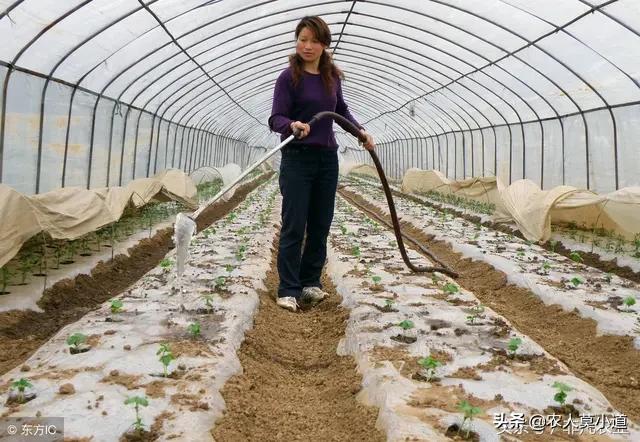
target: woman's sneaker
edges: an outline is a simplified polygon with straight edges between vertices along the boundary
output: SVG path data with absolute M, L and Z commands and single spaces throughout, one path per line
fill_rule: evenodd
M 317 304 L 329 296 L 329 295 L 318 287 L 312 286 L 314 287 L 303 287 L 302 294 L 300 299 L 302 303 L 313 306 Z
M 296 312 L 298 305 L 295 297 L 288 296 L 290 297 L 278 297 L 277 300 L 276 304 L 282 308 L 289 310 L 293 312 Z

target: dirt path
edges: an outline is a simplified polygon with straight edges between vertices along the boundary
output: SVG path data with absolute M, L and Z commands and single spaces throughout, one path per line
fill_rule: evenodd
M 508 319 L 520 331 L 526 334 L 569 367 L 572 372 L 600 390 L 615 407 L 636 422 L 640 422 L 640 351 L 636 350 L 631 336 L 596 335 L 596 322 L 573 312 L 565 312 L 559 305 L 546 305 L 531 291 L 508 283 L 506 275 L 485 262 L 471 260 L 454 251 L 451 246 L 403 222 L 402 231 L 413 237 L 459 274 L 457 283 L 473 293 L 480 301 Z M 362 205 L 368 210 L 389 221 L 389 217 L 351 191 L 340 190 L 341 195 Z
M 349 312 L 339 306 L 340 299 L 326 277 L 322 283 L 332 296 L 311 310 L 300 313 L 291 313 L 276 306 L 273 298 L 278 282 L 274 253 L 272 268 L 267 277 L 267 291 L 260 293 L 260 308 L 255 320 L 254 329 L 248 332 L 238 354 L 244 371 L 242 375 L 232 377 L 221 391 L 227 405 L 225 417 L 217 423 L 211 433 L 217 442 L 254 441 L 385 441 L 384 434 L 375 428 L 378 409 L 364 406 L 355 399 L 361 384 L 353 358 L 337 356 L 336 348 L 342 335 Z
M 91 275 L 81 274 L 71 279 L 61 280 L 46 290 L 38 304 L 45 311 L 41 313 L 30 310 L 13 310 L 0 313 L 0 374 L 3 374 L 22 363 L 61 328 L 68 324 L 76 321 L 88 312 L 113 297 L 121 293 L 159 263 L 169 250 L 174 247 L 171 237 L 173 233 L 172 227 L 157 232 L 152 238 L 144 239 L 128 250 L 130 256 L 118 255 L 108 262 L 100 262 L 92 271 Z M 245 196 L 268 178 L 265 176 L 262 180 L 239 187 L 235 194 L 229 201 L 217 203 L 202 213 L 198 220 L 198 231 L 225 215 L 243 201 Z

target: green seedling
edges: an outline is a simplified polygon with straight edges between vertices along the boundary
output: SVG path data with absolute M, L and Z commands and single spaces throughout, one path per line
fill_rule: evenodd
M 627 309 L 629 311 L 632 306 L 636 304 L 636 298 L 632 296 L 629 296 L 625 298 L 623 302 Z
M 168 368 L 171 362 L 175 359 L 168 345 L 169 344 L 160 344 L 160 347 L 156 353 L 157 356 L 159 356 L 159 360 L 163 365 L 164 377 L 168 377 Z
M 247 250 L 247 246 L 245 244 L 241 244 L 238 248 L 235 255 L 238 260 L 241 261 L 245 259 L 245 254 Z
M 475 314 L 469 315 L 466 318 L 466 319 L 468 323 L 473 325 L 475 322 L 477 318 L 478 320 L 479 315 L 474 313 Z
M 557 390 L 556 394 L 554 396 L 554 400 L 562 406 L 564 405 L 567 397 L 567 392 L 573 391 L 571 387 L 561 382 L 557 381 L 551 386 Z
M 557 245 L 558 247 L 559 241 L 557 240 L 553 240 L 548 244 L 550 244 L 550 248 L 553 253 L 555 253 L 556 249 Z
M 466 424 L 466 433 L 465 437 L 468 438 L 471 429 L 472 423 L 474 417 L 483 411 L 478 407 L 473 407 L 468 401 L 464 400 L 458 404 L 458 409 L 463 412 L 464 415 L 462 423 L 458 429 L 458 433 L 463 430 Z
M 409 330 L 415 327 L 414 323 L 410 320 L 403 320 L 397 325 L 399 326 L 405 331 Z
M 542 265 L 542 269 L 546 271 L 550 270 L 551 268 L 551 266 L 548 261 L 547 263 L 546 260 Z
M 375 275 L 371 277 L 374 284 L 375 285 L 377 286 L 381 281 L 382 278 L 379 276 Z
M 345 235 L 347 234 L 347 230 L 345 226 L 344 225 L 340 225 L 340 229 L 342 234 Z
M 393 308 L 393 304 L 394 304 L 393 300 L 389 299 L 386 299 L 385 302 L 385 309 L 390 310 Z
M 518 251 L 517 254 L 517 256 L 521 257 L 525 256 L 525 252 L 522 251 Z
M 201 327 L 199 322 L 193 322 L 195 323 L 191 323 L 188 327 L 188 331 L 192 336 L 194 338 L 198 338 L 201 334 Z
M 522 340 L 519 338 L 511 338 L 509 342 L 507 347 L 509 351 L 509 357 L 514 358 L 518 349 L 522 343 Z
M 441 362 L 431 356 L 426 357 L 428 358 L 423 358 L 418 360 L 418 364 L 425 370 L 427 381 L 430 382 L 433 378 L 438 367 L 442 366 Z
M 209 294 L 206 294 L 202 296 L 205 301 L 205 304 L 208 310 L 212 310 L 213 308 L 213 296 Z
M 578 263 L 583 263 L 584 261 L 579 252 L 572 252 L 570 255 L 570 259 L 575 262 Z
M 12 389 L 17 389 L 18 392 L 17 399 L 19 403 L 23 403 L 25 398 L 24 393 L 25 393 L 25 389 L 30 388 L 34 387 L 33 386 L 28 379 L 24 378 L 20 378 L 19 380 L 15 381 L 11 384 Z
M 172 263 L 172 261 L 171 260 L 167 258 L 163 258 L 160 262 L 160 266 L 164 269 L 167 269 L 171 267 Z
M 229 273 L 232 273 L 235 268 L 236 267 L 230 264 L 226 264 L 225 266 L 225 270 Z
M 577 277 L 573 277 L 570 281 L 573 285 L 574 287 L 578 287 L 579 285 L 583 283 L 583 281 L 581 278 Z
M 136 431 L 140 432 L 144 430 L 144 425 L 141 418 L 139 414 L 139 407 L 141 406 L 148 407 L 148 399 L 144 396 L 134 396 L 132 397 L 128 397 L 124 402 L 125 405 L 133 405 L 135 409 L 136 415 L 136 419 L 133 425 Z
M 222 276 L 219 276 L 215 278 L 214 283 L 214 289 L 218 291 L 223 290 L 225 289 L 226 285 L 226 277 Z
M 447 283 L 443 288 L 443 291 L 449 295 L 457 293 L 459 290 L 457 286 L 455 284 L 451 283 Z
M 113 314 L 117 314 L 123 310 L 123 304 L 122 300 L 118 299 L 112 299 L 110 303 L 110 309 Z
M 359 258 L 361 255 L 360 247 L 358 246 L 353 246 L 351 250 L 351 254 L 356 257 Z
M 80 345 L 86 341 L 87 337 L 87 336 L 81 333 L 75 333 L 67 338 L 66 342 L 72 349 L 77 350 L 78 350 Z

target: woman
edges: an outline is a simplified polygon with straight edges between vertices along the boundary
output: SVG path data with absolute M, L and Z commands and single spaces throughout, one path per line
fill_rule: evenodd
M 320 279 L 326 256 L 326 243 L 333 216 L 338 177 L 337 145 L 333 131 L 333 121 L 329 119 L 319 120 L 312 128 L 306 123 L 317 113 L 323 111 L 333 111 L 345 117 L 360 129 L 366 137 L 365 149 L 373 149 L 374 141 L 350 113 L 343 99 L 341 81 L 343 74 L 333 63 L 331 56 L 326 50 L 331 42 L 331 34 L 328 26 L 320 17 L 303 17 L 296 27 L 296 53 L 289 57 L 289 66 L 279 76 L 276 82 L 269 126 L 274 131 L 282 134 L 283 140 L 292 134 L 295 129 L 300 131 L 298 138 L 291 141 L 282 151 L 279 184 L 283 199 L 282 212 L 282 222 L 277 265 L 280 279 L 277 303 L 280 307 L 296 312 L 299 303 L 315 305 L 328 295 L 322 290 Z M 304 248 L 301 256 L 303 238 Z

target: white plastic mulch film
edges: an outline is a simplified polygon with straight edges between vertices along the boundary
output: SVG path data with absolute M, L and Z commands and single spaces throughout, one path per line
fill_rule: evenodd
M 0 181 L 23 193 L 40 193 L 64 186 L 96 187 L 115 186 L 174 167 L 187 172 L 234 162 L 244 168 L 280 138 L 267 129 L 274 81 L 292 51 L 294 26 L 303 15 L 321 15 L 329 24 L 334 37 L 332 48 L 336 61 L 347 75 L 343 93 L 355 117 L 378 139 L 378 152 L 389 175 L 399 180 L 409 167 L 439 170 L 452 180 L 495 175 L 505 184 L 528 178 L 545 190 L 563 184 L 605 193 L 639 184 L 640 91 L 640 2 L 633 0 L 511 0 L 373 1 L 109 0 L 0 0 L 0 82 L 2 103 L 0 145 Z M 338 139 L 345 158 L 353 162 L 370 162 L 353 138 L 339 130 Z

